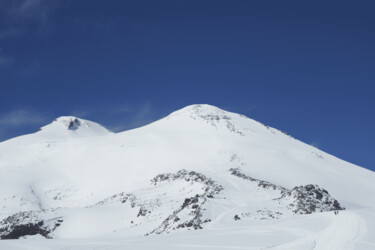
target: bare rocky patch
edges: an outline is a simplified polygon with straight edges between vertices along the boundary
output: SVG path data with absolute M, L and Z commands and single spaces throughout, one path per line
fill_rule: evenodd
M 330 196 L 327 190 L 322 188 L 317 185 L 309 184 L 308 185 L 295 187 L 290 190 L 278 185 L 251 177 L 243 173 L 240 168 L 232 168 L 228 171 L 234 176 L 256 183 L 261 188 L 274 190 L 280 192 L 280 197 L 275 199 L 274 199 L 279 205 L 284 207 L 286 211 L 291 211 L 295 214 L 309 214 L 319 212 L 323 212 L 341 210 L 345 209 L 337 200 Z M 282 213 L 275 211 L 271 211 L 267 209 L 259 210 L 257 212 L 261 219 L 271 218 L 277 218 L 281 217 Z M 242 216 L 238 216 L 239 217 L 234 219 L 237 220 Z M 241 217 L 250 217 L 249 215 Z
M 49 220 L 45 220 L 43 216 L 43 211 L 27 211 L 25 212 L 20 212 L 6 218 L 0 222 L 0 239 L 18 239 L 22 237 L 34 235 L 38 234 L 48 239 L 52 238 L 51 234 L 56 228 L 60 226 L 63 221 L 62 217 L 57 217 Z

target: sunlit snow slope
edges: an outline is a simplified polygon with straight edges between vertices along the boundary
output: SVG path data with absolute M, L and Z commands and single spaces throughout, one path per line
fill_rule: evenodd
M 282 132 L 241 115 L 225 111 L 210 105 L 192 105 L 179 110 L 160 120 L 140 128 L 120 133 L 113 133 L 97 123 L 70 116 L 58 118 L 35 133 L 19 137 L 0 143 L 0 239 L 28 238 L 26 242 L 40 247 L 62 249 L 95 249 L 92 244 L 120 249 L 130 246 L 134 249 L 147 249 L 147 243 L 132 246 L 131 242 L 145 241 L 164 249 L 174 249 L 178 246 L 194 249 L 212 247 L 257 249 L 267 247 L 280 249 L 375 249 L 375 173 L 346 162 L 302 142 Z M 23 249 L 25 240 L 10 241 L 0 241 L 0 249 Z M 62 243 L 78 237 L 82 242 Z M 53 238 L 53 241 L 34 240 L 30 238 Z M 176 236 L 176 242 L 171 242 L 168 232 Z M 187 243 L 186 235 L 195 240 Z M 334 210 L 342 210 L 338 215 L 334 215 Z M 223 237 L 214 238 L 217 233 Z

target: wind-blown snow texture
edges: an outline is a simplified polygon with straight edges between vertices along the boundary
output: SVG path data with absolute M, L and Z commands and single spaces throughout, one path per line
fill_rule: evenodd
M 238 114 L 228 112 L 209 105 L 192 105 L 175 112 L 164 118 L 144 127 L 116 134 L 96 123 L 75 117 L 61 117 L 32 134 L 22 136 L 0 143 L 0 239 L 0 249 L 23 249 L 27 246 L 50 249 L 174 249 L 180 247 L 191 249 L 221 248 L 231 249 L 375 249 L 375 173 L 348 163 L 297 140 L 285 133 Z M 19 239 L 12 242 L 4 239 Z

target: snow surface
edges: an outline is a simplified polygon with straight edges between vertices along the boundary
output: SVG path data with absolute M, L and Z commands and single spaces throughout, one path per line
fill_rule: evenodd
M 25 236 L 18 240 L 0 240 L 0 249 L 236 249 L 375 249 L 375 176 L 373 172 L 346 162 L 302 142 L 280 131 L 238 114 L 225 111 L 209 105 L 192 105 L 179 110 L 160 120 L 140 128 L 120 133 L 113 133 L 96 123 L 75 117 L 60 117 L 34 134 L 22 136 L 0 143 L 0 221 L 19 212 L 36 211 L 29 217 L 30 221 L 44 220 L 48 229 L 55 228 L 51 234 L 52 240 L 46 240 L 39 235 Z M 246 176 L 271 183 L 279 187 L 290 190 L 297 186 L 312 184 L 324 189 L 346 209 L 335 215 L 332 211 L 300 215 L 295 215 L 290 208 L 291 199 L 278 200 L 282 192 L 271 188 L 262 188 L 255 182 L 233 175 L 229 169 L 238 169 Z M 153 181 L 160 174 L 169 174 L 168 180 Z M 202 229 L 192 230 L 197 221 Z M 193 223 L 193 227 L 181 227 L 189 222 Z M 235 220 L 236 215 L 241 219 Z

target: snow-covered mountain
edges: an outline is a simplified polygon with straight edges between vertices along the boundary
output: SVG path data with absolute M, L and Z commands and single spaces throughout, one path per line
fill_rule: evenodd
M 0 143 L 0 239 L 28 239 L 13 241 L 0 241 L 0 249 L 22 249 L 26 244 L 48 249 L 144 249 L 151 245 L 159 249 L 192 248 L 260 249 L 264 248 L 277 249 L 375 249 L 375 173 L 344 161 L 300 141 L 283 132 L 238 114 L 225 111 L 211 105 L 192 105 L 179 110 L 160 120 L 140 128 L 119 133 L 113 133 L 97 123 L 71 116 L 61 117 L 32 134 L 22 136 Z M 46 238 L 55 240 L 35 240 L 31 238 Z M 340 211 L 337 216 L 333 211 Z

